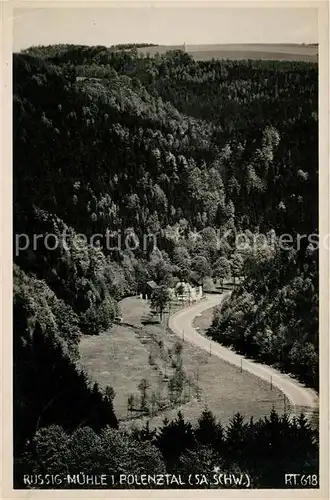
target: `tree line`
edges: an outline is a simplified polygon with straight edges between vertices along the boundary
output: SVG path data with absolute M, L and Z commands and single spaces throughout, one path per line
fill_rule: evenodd
M 256 421 L 246 421 L 240 413 L 235 414 L 226 427 L 217 421 L 212 413 L 206 407 L 195 426 L 185 420 L 181 411 L 173 421 L 165 419 L 159 428 L 151 430 L 148 422 L 141 429 L 135 428 L 130 432 L 113 429 L 109 426 L 97 432 L 90 427 L 82 426 L 69 433 L 57 424 L 38 429 L 34 437 L 16 463 L 16 487 L 35 488 L 47 488 L 47 484 L 36 486 L 35 477 L 48 474 L 65 476 L 69 472 L 71 477 L 80 473 L 79 483 L 63 484 L 61 488 L 91 488 L 84 480 L 84 476 L 95 474 L 110 474 L 117 478 L 117 484 L 110 484 L 109 488 L 138 487 L 135 485 L 122 485 L 118 483 L 119 474 L 133 475 L 150 474 L 180 474 L 186 483 L 185 488 L 191 488 L 188 482 L 189 474 L 200 477 L 204 474 L 209 482 L 195 487 L 202 488 L 219 488 L 219 484 L 212 483 L 211 478 L 217 474 L 248 474 L 251 488 L 285 488 L 285 476 L 288 472 L 300 474 L 310 478 L 309 487 L 318 487 L 318 444 L 316 436 L 303 415 L 298 418 L 290 419 L 285 414 L 280 416 L 273 410 L 270 415 Z M 24 474 L 29 477 L 32 484 L 24 484 L 23 480 Z M 222 488 L 235 487 L 235 485 L 222 484 Z M 172 488 L 179 487 L 173 483 Z

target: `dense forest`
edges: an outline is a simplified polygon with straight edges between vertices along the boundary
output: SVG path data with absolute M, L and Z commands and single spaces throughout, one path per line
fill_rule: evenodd
M 33 47 L 13 57 L 14 110 L 14 376 L 15 450 L 18 470 L 23 457 L 37 470 L 30 447 L 34 439 L 47 454 L 47 439 L 59 445 L 66 443 L 62 436 L 70 434 L 70 443 L 76 442 L 79 431 L 84 439 L 100 442 L 100 458 L 108 435 L 121 447 L 111 400 L 76 367 L 80 335 L 96 335 L 112 326 L 121 298 L 138 293 L 149 279 L 166 286 L 176 278 L 200 285 L 232 277 L 239 284 L 214 320 L 209 334 L 216 340 L 254 358 L 273 364 L 318 389 L 318 242 L 307 237 L 318 233 L 318 67 L 313 63 L 264 61 L 196 61 L 180 50 L 152 57 L 139 55 L 136 47 L 95 47 L 60 45 L 46 47 Z M 181 460 L 203 460 L 193 447 Z M 149 449 L 156 468 L 165 466 L 157 452 Z M 283 249 L 282 234 L 292 235 L 292 245 Z M 219 451 L 206 449 L 206 461 Z M 300 430 L 282 422 L 288 433 Z M 267 424 L 254 424 L 252 434 Z M 244 456 L 236 462 L 245 470 Z M 260 484 L 267 484 L 266 473 Z

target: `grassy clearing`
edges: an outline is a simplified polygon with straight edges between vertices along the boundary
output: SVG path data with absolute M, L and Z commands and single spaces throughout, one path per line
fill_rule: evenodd
M 105 332 L 98 336 L 84 337 L 81 342 L 80 347 L 81 364 L 92 380 L 97 381 L 103 389 L 108 385 L 114 388 L 116 395 L 114 401 L 114 405 L 116 416 L 120 419 L 126 418 L 127 414 L 127 399 L 130 394 L 138 394 L 137 386 L 143 377 L 148 380 L 151 386 L 157 386 L 159 382 L 159 377 L 157 371 L 152 368 L 148 362 L 149 351 L 140 341 L 136 336 L 133 330 L 116 324 L 110 331 Z
M 165 417 L 174 418 L 180 408 L 187 419 L 195 423 L 203 410 L 207 405 L 223 423 L 227 423 L 234 413 L 239 411 L 247 417 L 257 418 L 269 413 L 273 406 L 282 413 L 284 406 L 282 393 L 275 388 L 270 390 L 269 384 L 245 372 L 241 373 L 239 369 L 206 352 L 199 349 L 187 342 L 183 342 L 182 363 L 185 375 L 183 395 L 176 403 L 171 406 L 168 379 L 175 373 L 175 356 L 174 349 L 180 339 L 166 328 L 166 319 L 159 325 L 142 325 L 141 320 L 148 312 L 149 306 L 143 299 L 129 298 L 121 302 L 124 324 L 115 326 L 110 330 L 97 337 L 86 337 L 82 339 L 80 347 L 81 363 L 91 378 L 99 383 L 101 387 L 112 386 L 117 394 L 114 400 L 115 411 L 123 427 L 139 426 L 148 419 L 152 428 L 159 425 Z M 138 412 L 129 412 L 129 420 L 127 416 L 127 399 L 130 394 L 139 395 L 138 385 L 143 377 L 150 383 L 147 392 L 150 402 L 153 391 L 161 403 L 161 407 L 154 416 L 150 415 L 143 416 Z M 209 323 L 213 312 L 209 310 L 196 320 L 202 329 Z M 131 414 L 138 418 L 131 419 Z M 153 365 L 150 364 L 150 354 Z M 169 357 L 168 350 L 172 351 Z

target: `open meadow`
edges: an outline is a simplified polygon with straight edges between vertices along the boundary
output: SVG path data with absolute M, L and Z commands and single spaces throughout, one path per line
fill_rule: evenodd
M 81 364 L 92 380 L 98 382 L 103 389 L 109 385 L 115 390 L 114 409 L 123 427 L 138 426 L 149 419 L 150 427 L 159 426 L 165 417 L 173 419 L 180 408 L 187 420 L 195 423 L 205 407 L 209 408 L 223 423 L 227 423 L 235 412 L 240 412 L 248 418 L 252 417 L 257 418 L 268 414 L 273 407 L 280 412 L 284 412 L 283 394 L 276 388 L 270 389 L 269 384 L 250 374 L 243 372 L 226 362 L 199 349 L 185 341 L 183 342 L 167 328 L 167 314 L 162 324 L 153 324 L 143 325 L 140 320 L 148 313 L 149 307 L 145 300 L 133 297 L 122 300 L 121 305 L 123 322 L 98 336 L 86 336 L 82 338 L 80 345 Z M 182 393 L 178 399 L 173 398 L 169 389 L 169 380 L 175 375 L 177 362 L 175 351 L 178 344 L 182 344 L 182 365 L 184 373 L 184 380 Z M 143 378 L 148 382 L 147 394 L 149 414 L 140 411 L 140 393 L 138 386 Z M 134 411 L 128 411 L 128 398 L 132 394 L 135 399 Z M 210 311 L 207 315 L 202 315 L 204 326 L 210 321 Z
M 162 45 L 137 49 L 139 53 L 146 54 L 155 55 L 156 53 L 163 54 L 170 50 L 184 50 L 196 60 L 226 59 L 233 60 L 244 60 L 248 59 L 255 60 L 279 60 L 317 62 L 318 58 L 318 49 L 317 45 L 291 44 L 237 44 L 187 45 L 183 45 L 168 46 Z

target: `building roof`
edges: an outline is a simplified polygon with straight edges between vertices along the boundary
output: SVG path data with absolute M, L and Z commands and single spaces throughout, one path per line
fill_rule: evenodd
M 152 280 L 147 282 L 147 286 L 148 286 L 153 289 L 157 288 L 159 286 L 155 283 L 156 282 Z

